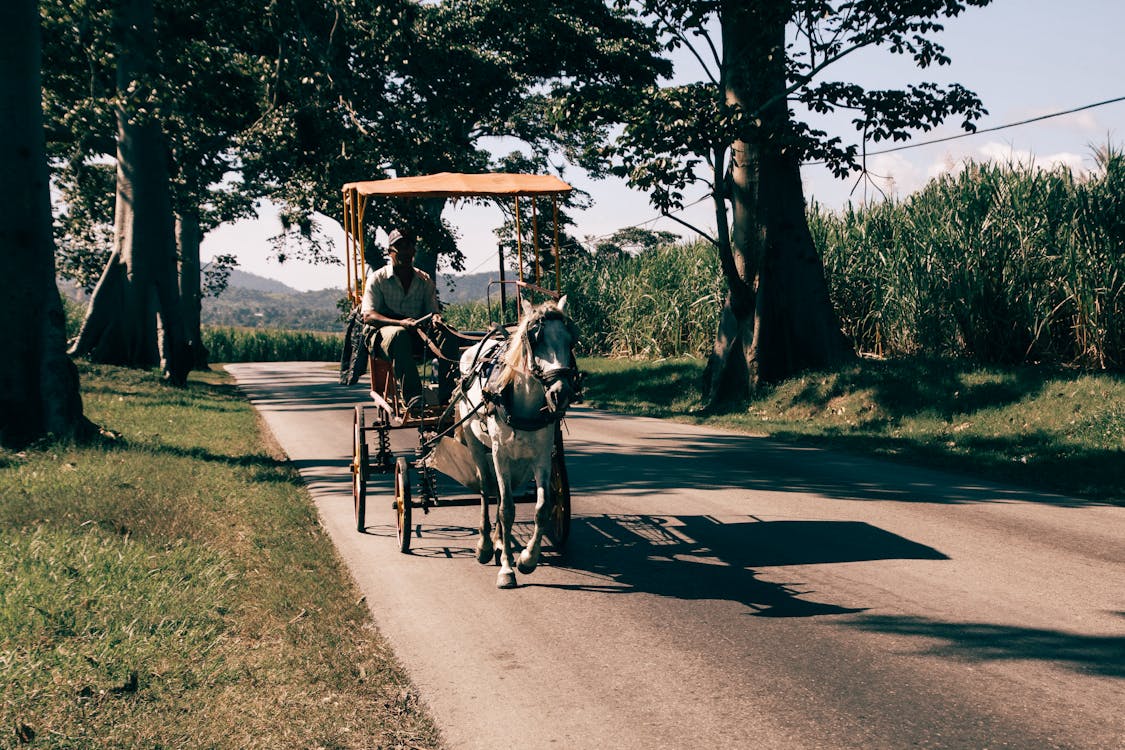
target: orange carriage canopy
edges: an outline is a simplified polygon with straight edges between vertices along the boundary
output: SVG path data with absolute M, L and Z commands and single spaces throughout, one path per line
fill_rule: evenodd
M 501 173 L 468 174 L 464 173 L 439 173 L 437 174 L 356 182 L 345 184 L 343 190 L 356 190 L 360 196 L 374 195 L 425 198 L 441 197 L 446 198 L 477 196 L 517 196 L 555 195 L 570 192 L 573 188 L 562 180 L 552 175 Z
M 369 196 L 416 198 L 461 198 L 474 197 L 515 199 L 514 209 L 520 282 L 523 283 L 523 248 L 519 197 L 551 196 L 556 221 L 554 230 L 556 291 L 560 288 L 560 277 L 558 245 L 558 196 L 572 191 L 573 187 L 554 175 L 506 173 L 446 173 L 354 182 L 343 185 L 347 281 L 347 295 L 357 306 L 362 298 L 364 279 L 364 240 L 362 228 L 366 201 Z M 539 284 L 540 277 L 538 235 L 534 232 L 535 260 L 535 281 Z M 534 204 L 532 222 L 537 223 Z

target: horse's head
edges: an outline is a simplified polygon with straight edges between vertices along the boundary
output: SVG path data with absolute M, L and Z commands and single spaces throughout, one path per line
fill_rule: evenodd
M 523 319 L 515 334 L 515 339 L 518 345 L 512 348 L 523 351 L 525 369 L 543 386 L 547 410 L 554 414 L 561 414 L 579 397 L 581 390 L 581 380 L 574 353 L 574 347 L 578 339 L 578 329 L 565 311 L 566 299 L 565 295 L 557 302 L 548 302 L 534 308 L 525 301 Z

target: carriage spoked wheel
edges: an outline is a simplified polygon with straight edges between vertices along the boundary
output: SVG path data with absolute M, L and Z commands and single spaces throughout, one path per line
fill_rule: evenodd
M 571 505 L 570 488 L 565 463 L 561 428 L 556 428 L 554 448 L 552 454 L 551 471 L 549 485 L 551 504 L 549 514 L 547 533 L 557 551 L 563 551 L 569 536 L 571 521 Z
M 411 526 L 412 510 L 411 491 L 409 475 L 409 463 L 405 457 L 400 456 L 396 459 L 394 477 L 394 506 L 396 514 L 397 535 L 400 552 L 405 553 L 409 552 L 411 540 Z
M 353 421 L 353 460 L 352 464 L 353 482 L 353 499 L 356 528 L 358 532 L 365 533 L 365 520 L 367 485 L 367 480 L 369 465 L 368 449 L 364 431 L 364 415 L 362 406 L 356 406 Z

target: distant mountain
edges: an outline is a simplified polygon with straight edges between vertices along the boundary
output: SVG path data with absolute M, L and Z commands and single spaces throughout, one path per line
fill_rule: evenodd
M 204 324 L 333 332 L 341 331 L 343 327 L 339 303 L 345 296 L 343 290 L 325 290 L 301 292 L 274 281 L 260 277 L 253 277 L 269 284 L 287 291 L 267 291 L 230 285 L 219 297 L 207 297 L 202 300 L 201 320 Z
M 497 276 L 493 271 L 473 274 L 453 276 L 446 274 L 439 274 L 438 283 L 439 296 L 443 303 L 464 303 L 482 301 L 487 298 L 487 292 L 488 282 Z
M 279 281 L 235 268 L 231 270 L 228 286 L 257 291 L 290 294 L 301 294 L 301 292 Z
M 231 274 L 228 288 L 218 297 L 203 298 L 201 316 L 203 324 L 334 332 L 342 330 L 341 305 L 345 295 L 343 290 L 330 289 L 306 292 L 296 290 L 278 281 L 236 269 Z M 439 296 L 443 303 L 462 303 L 486 299 L 487 284 L 493 274 L 483 273 L 451 277 L 447 274 L 439 274 Z
M 302 292 L 279 281 L 238 269 L 232 269 L 227 289 L 218 297 L 206 297 L 202 300 L 201 321 L 207 325 L 223 325 L 245 327 L 340 332 L 343 328 L 341 305 L 345 294 L 343 290 L 330 289 Z M 486 299 L 488 281 L 496 275 L 488 272 L 454 277 L 443 273 L 438 278 L 440 300 L 446 304 L 466 303 Z M 59 280 L 60 291 L 68 298 L 82 304 L 88 303 L 88 295 L 68 281 Z
M 463 303 L 486 299 L 488 281 L 496 276 L 495 272 L 489 272 L 465 275 L 452 275 L 443 272 L 438 274 L 438 286 L 440 299 L 445 303 Z M 303 293 L 279 281 L 235 268 L 231 271 L 228 287 L 264 292 L 299 295 Z

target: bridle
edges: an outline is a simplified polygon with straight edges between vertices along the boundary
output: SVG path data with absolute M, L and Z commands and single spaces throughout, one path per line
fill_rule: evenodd
M 525 358 L 528 370 L 532 377 L 540 383 L 546 394 L 558 381 L 564 381 L 570 388 L 574 395 L 573 401 L 581 400 L 582 374 L 578 369 L 572 341 L 577 338 L 574 334 L 573 325 L 564 314 L 556 310 L 548 310 L 542 314 L 540 320 L 526 328 L 521 343 L 525 348 Z M 539 364 L 534 354 L 535 344 L 538 338 L 538 331 L 533 332 L 532 327 L 538 329 L 540 321 L 557 320 L 563 322 L 571 334 L 572 342 L 568 352 L 569 365 L 543 369 Z

